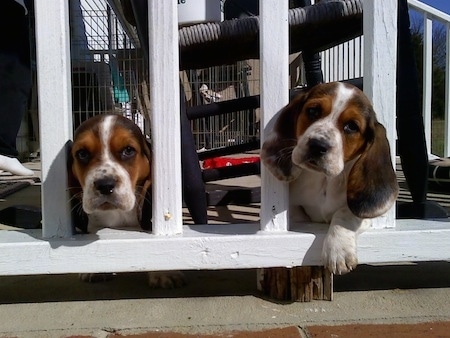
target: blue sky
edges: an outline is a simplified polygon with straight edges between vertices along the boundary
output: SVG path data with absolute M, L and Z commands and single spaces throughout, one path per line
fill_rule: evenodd
M 438 9 L 448 14 L 450 14 L 450 0 L 418 0 Z

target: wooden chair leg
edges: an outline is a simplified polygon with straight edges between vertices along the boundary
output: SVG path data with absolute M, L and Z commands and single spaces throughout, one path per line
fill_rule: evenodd
M 268 297 L 275 300 L 288 301 L 309 302 L 313 300 L 333 300 L 333 275 L 329 270 L 321 266 L 301 266 L 303 267 L 283 268 L 266 268 L 258 270 L 258 289 L 264 293 Z

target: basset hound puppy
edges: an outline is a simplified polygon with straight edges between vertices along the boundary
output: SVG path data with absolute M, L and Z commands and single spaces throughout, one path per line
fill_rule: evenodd
M 120 115 L 99 115 L 89 119 L 80 125 L 75 132 L 74 139 L 71 149 L 69 175 L 71 192 L 75 199 L 81 202 L 82 209 L 87 215 L 87 224 L 75 224 L 80 228 L 85 231 L 89 228 L 90 233 L 104 227 L 121 228 L 127 227 L 136 228 L 142 227 L 146 229 L 150 228 L 150 218 L 145 220 L 142 216 L 143 207 L 150 207 L 147 191 L 151 184 L 151 154 L 150 149 L 139 127 L 130 120 Z
M 106 114 L 96 116 L 87 120 L 80 125 L 75 132 L 69 156 L 69 190 L 71 194 L 72 207 L 75 226 L 84 232 L 90 232 L 94 233 L 103 228 L 127 229 L 136 230 L 151 230 L 151 149 L 140 129 L 132 120 L 119 115 Z M 184 284 L 183 276 L 178 272 L 168 273 L 151 272 L 149 276 L 149 283 L 151 287 L 175 287 Z M 80 278 L 85 281 L 96 281 L 106 279 L 112 274 L 81 274 Z
M 271 173 L 278 179 L 289 182 L 290 198 L 289 219 L 294 222 L 310 222 L 329 223 L 330 227 L 324 241 L 322 255 L 323 264 L 334 274 L 345 274 L 357 266 L 357 235 L 372 225 L 370 219 L 380 216 L 391 208 L 398 194 L 398 186 L 391 160 L 390 150 L 384 127 L 377 120 L 372 105 L 362 91 L 352 85 L 335 82 L 315 86 L 298 95 L 276 115 L 268 126 L 269 133 L 262 147 L 261 154 L 262 161 Z

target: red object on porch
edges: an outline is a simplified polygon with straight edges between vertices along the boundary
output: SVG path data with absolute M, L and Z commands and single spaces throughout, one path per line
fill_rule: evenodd
M 242 157 L 238 158 L 228 157 L 217 157 L 209 159 L 204 160 L 203 163 L 203 169 L 212 169 L 229 166 L 237 165 L 247 163 L 255 163 L 260 161 L 260 158 L 257 156 L 253 156 L 251 157 Z

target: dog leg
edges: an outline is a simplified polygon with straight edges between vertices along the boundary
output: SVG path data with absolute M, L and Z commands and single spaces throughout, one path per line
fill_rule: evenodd
M 148 283 L 151 288 L 162 288 L 167 289 L 178 288 L 183 286 L 187 284 L 186 276 L 180 271 L 170 271 L 166 272 L 156 271 L 154 272 L 148 272 Z
M 354 216 L 348 208 L 342 208 L 335 213 L 331 222 L 330 227 L 324 241 L 322 252 L 322 257 L 324 265 L 334 274 L 344 274 L 353 270 L 358 265 L 357 250 L 357 235 L 363 231 L 370 227 L 371 221 L 366 219 L 361 219 Z

